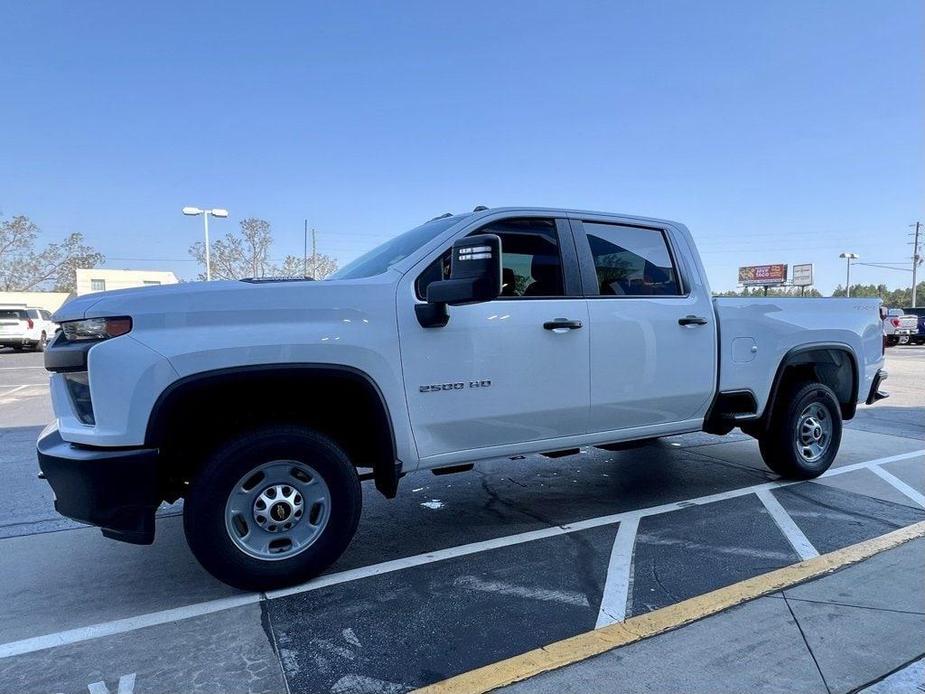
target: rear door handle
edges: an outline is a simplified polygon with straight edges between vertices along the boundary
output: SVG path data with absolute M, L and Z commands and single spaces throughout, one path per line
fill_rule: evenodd
M 568 330 L 579 329 L 582 327 L 582 322 L 578 320 L 571 320 L 564 318 L 557 318 L 551 321 L 548 321 L 543 324 L 544 329 L 560 332 L 564 332 Z
M 679 325 L 683 326 L 692 325 L 704 325 L 708 322 L 706 318 L 692 315 L 688 315 L 678 320 Z

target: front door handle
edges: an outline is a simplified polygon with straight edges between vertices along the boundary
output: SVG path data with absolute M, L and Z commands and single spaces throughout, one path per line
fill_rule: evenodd
M 708 322 L 706 318 L 700 316 L 688 315 L 678 320 L 679 325 L 683 326 L 692 325 L 704 325 Z
M 564 332 L 568 330 L 579 329 L 582 327 L 582 322 L 578 320 L 571 320 L 564 318 L 557 318 L 551 321 L 548 321 L 543 324 L 544 329 L 559 332 Z

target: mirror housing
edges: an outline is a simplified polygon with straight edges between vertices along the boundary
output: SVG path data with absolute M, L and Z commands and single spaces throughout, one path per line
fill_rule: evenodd
M 450 305 L 462 305 L 489 301 L 498 297 L 501 293 L 502 281 L 501 240 L 497 235 L 484 234 L 462 238 L 452 245 L 450 279 L 430 283 L 427 293 L 427 303 L 444 303 Z
M 500 238 L 493 234 L 480 234 L 459 239 L 452 245 L 450 279 L 432 282 L 427 288 L 427 304 L 417 305 L 415 310 L 422 327 L 443 327 L 448 321 L 446 306 L 486 302 L 499 297 L 502 287 L 502 255 Z

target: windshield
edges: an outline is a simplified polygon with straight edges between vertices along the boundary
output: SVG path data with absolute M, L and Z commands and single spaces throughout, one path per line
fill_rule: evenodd
M 392 266 L 410 255 L 461 219 L 455 216 L 433 220 L 391 239 L 369 251 L 331 275 L 326 279 L 356 279 L 370 277 L 384 273 Z

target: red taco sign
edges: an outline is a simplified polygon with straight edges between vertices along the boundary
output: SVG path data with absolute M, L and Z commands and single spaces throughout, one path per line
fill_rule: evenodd
M 787 282 L 788 268 L 788 264 L 772 264 L 770 265 L 744 266 L 739 268 L 738 280 L 740 284 L 749 285 L 767 286 L 783 284 Z

